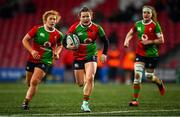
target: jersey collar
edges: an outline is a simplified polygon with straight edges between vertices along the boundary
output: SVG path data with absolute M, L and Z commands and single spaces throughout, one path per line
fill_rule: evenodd
M 84 28 L 91 27 L 92 23 L 92 21 L 87 27 L 82 25 L 83 24 L 79 23 L 82 28 Z
M 151 20 L 147 23 L 143 22 L 145 21 L 143 20 L 142 19 L 142 24 L 145 25 L 147 25 L 151 23 L 153 21 Z
M 44 29 L 48 32 L 54 32 L 55 30 L 55 29 L 54 27 L 52 31 L 51 31 L 47 29 L 45 25 L 44 24 Z

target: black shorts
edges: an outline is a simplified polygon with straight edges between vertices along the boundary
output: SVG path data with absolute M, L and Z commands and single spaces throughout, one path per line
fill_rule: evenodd
M 44 63 L 39 63 L 27 62 L 26 69 L 26 71 L 33 72 L 34 72 L 34 68 L 37 67 L 41 69 L 46 73 L 50 70 L 51 67 L 52 66 Z
M 84 64 L 88 62 L 97 62 L 97 56 L 92 56 L 90 59 L 86 60 L 75 60 L 73 64 L 73 68 L 74 70 L 83 69 L 85 68 Z
M 137 54 L 136 53 L 136 57 L 135 61 L 138 62 L 144 62 L 145 64 L 145 68 L 149 68 L 153 69 L 157 67 L 159 59 L 159 57 L 147 57 L 141 56 Z

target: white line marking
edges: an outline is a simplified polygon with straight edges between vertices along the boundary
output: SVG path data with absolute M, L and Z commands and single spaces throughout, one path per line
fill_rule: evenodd
M 57 114 L 22 114 L 10 115 L 14 117 L 22 115 L 35 116 L 71 116 L 86 115 L 94 115 L 109 114 L 114 114 L 129 113 L 139 113 L 154 112 L 180 112 L 180 109 L 174 109 L 170 110 L 131 110 L 117 111 L 103 112 L 97 112 L 83 113 L 84 112 L 80 113 L 73 113 L 61 114 L 55 113 Z

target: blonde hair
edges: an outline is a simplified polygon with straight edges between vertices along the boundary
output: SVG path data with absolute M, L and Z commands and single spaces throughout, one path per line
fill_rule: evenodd
M 56 17 L 57 22 L 55 23 L 58 23 L 60 21 L 61 17 L 59 13 L 60 12 L 58 12 L 54 10 L 50 10 L 48 11 L 47 11 L 43 14 L 42 19 L 43 19 L 43 23 L 45 23 L 46 22 L 48 17 L 51 15 L 55 15 Z
M 151 6 L 146 5 L 142 7 L 144 8 L 142 9 L 147 8 L 148 8 L 152 10 L 152 20 L 155 22 L 157 22 L 157 14 L 155 8 Z

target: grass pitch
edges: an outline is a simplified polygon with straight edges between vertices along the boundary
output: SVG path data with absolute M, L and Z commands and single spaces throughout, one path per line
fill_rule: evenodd
M 37 93 L 33 99 L 30 104 L 30 111 L 25 111 L 20 108 L 23 100 L 26 93 L 27 87 L 25 84 L 15 83 L 0 83 L 0 116 L 92 116 L 97 116 L 95 115 L 104 116 L 180 116 L 180 85 L 172 84 L 165 84 L 167 92 L 166 92 L 165 96 L 160 96 L 159 92 L 157 88 L 154 84 L 142 84 L 142 88 L 140 98 L 140 105 L 137 107 L 129 107 L 127 103 L 131 100 L 132 90 L 132 86 L 130 86 L 119 84 L 105 84 L 95 83 L 95 87 L 92 95 L 90 98 L 90 107 L 92 111 L 91 113 L 82 113 L 80 109 L 81 104 L 82 100 L 82 88 L 80 88 L 74 84 L 40 84 L 39 88 Z

